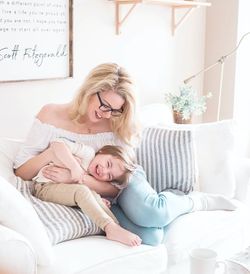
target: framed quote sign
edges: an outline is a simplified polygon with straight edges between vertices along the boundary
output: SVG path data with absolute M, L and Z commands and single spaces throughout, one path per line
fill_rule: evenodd
M 11 0 L 0 0 L 0 82 L 20 81 L 29 80 L 60 78 L 73 77 L 73 63 L 72 40 L 73 32 L 72 28 L 73 22 L 73 0 L 21 0 L 17 1 Z

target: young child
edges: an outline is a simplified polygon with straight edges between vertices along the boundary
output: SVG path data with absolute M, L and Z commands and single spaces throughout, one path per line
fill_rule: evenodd
M 103 201 L 99 194 L 91 190 L 84 184 L 85 176 L 90 175 L 100 181 L 110 182 L 120 189 L 124 188 L 127 184 L 129 175 L 134 169 L 134 162 L 132 157 L 121 147 L 109 145 L 105 146 L 95 153 L 93 148 L 80 143 L 73 142 L 64 138 L 58 138 L 51 143 L 49 148 L 51 155 L 51 160 L 52 164 L 69 169 L 72 177 L 75 182 L 74 184 L 56 183 L 45 178 L 42 174 L 43 167 L 33 179 L 36 182 L 34 196 L 42 200 L 56 203 L 68 206 L 77 206 L 98 226 L 105 232 L 108 239 L 118 241 L 131 246 L 140 245 L 142 240 L 136 235 L 120 227 L 117 220 L 108 207 L 110 203 L 106 200 Z

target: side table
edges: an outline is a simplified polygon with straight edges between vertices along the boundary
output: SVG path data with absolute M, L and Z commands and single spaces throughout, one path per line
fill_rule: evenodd
M 230 258 L 226 260 L 228 267 L 229 273 L 232 274 L 250 274 L 250 246 L 241 252 L 237 253 L 233 256 Z

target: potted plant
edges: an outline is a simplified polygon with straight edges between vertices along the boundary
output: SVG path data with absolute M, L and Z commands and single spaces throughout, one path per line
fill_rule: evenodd
M 174 118 L 174 122 L 177 123 L 183 123 L 181 124 L 190 123 L 191 121 L 192 115 L 200 115 L 206 111 L 206 100 L 212 96 L 211 92 L 204 96 L 198 96 L 191 86 L 186 85 L 179 87 L 179 93 L 180 94 L 176 95 L 172 93 L 166 93 L 165 95 L 166 103 L 170 105 L 173 111 Z

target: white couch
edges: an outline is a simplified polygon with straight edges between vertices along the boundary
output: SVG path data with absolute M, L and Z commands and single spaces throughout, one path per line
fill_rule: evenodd
M 234 211 L 225 211 L 195 212 L 181 216 L 168 226 L 166 230 L 165 244 L 153 247 L 144 245 L 134 248 L 127 247 L 119 243 L 106 240 L 103 236 L 90 236 L 60 243 L 54 246 L 50 245 L 44 228 L 31 205 L 15 188 L 16 179 L 12 171 L 12 163 L 20 143 L 14 140 L 1 139 L 0 143 L 0 273 L 7 270 L 11 273 L 26 274 L 36 273 L 41 274 L 76 274 L 86 273 L 90 274 L 121 273 L 127 274 L 152 273 L 184 274 L 188 272 L 188 251 L 194 247 L 207 247 L 215 249 L 221 257 L 225 258 L 240 250 L 249 244 L 249 226 L 250 212 L 247 199 L 250 174 L 250 160 L 242 158 L 234 153 L 233 148 L 234 141 L 233 126 L 230 120 L 217 123 L 196 125 L 177 126 L 181 127 L 190 128 L 195 131 L 195 139 L 199 177 L 199 184 L 196 188 L 202 191 L 223 194 L 238 201 L 238 209 Z M 148 126 L 166 123 L 169 114 L 164 106 L 156 105 L 143 108 L 142 114 L 144 125 Z M 168 126 L 175 129 L 176 125 L 172 124 Z

